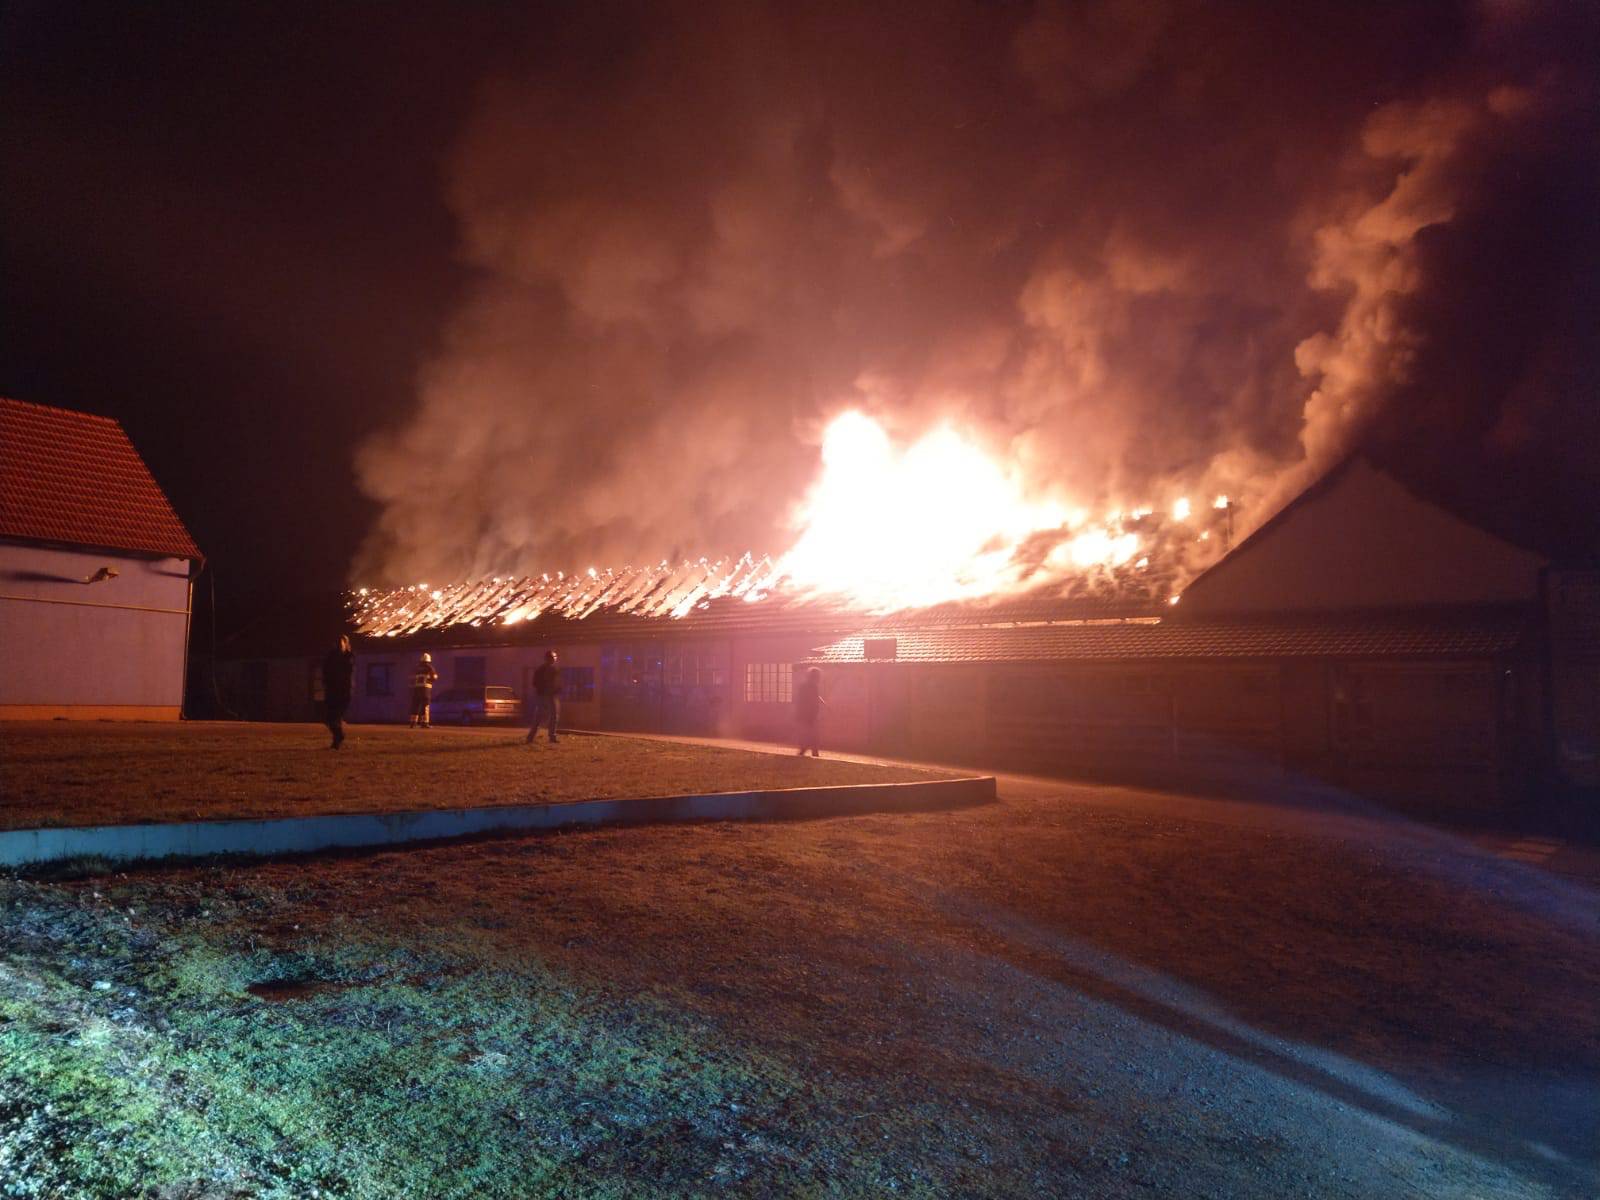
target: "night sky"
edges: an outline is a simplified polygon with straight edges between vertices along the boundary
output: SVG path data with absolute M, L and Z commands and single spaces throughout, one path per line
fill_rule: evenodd
M 124 423 L 232 595 L 783 547 L 827 417 L 856 406 L 907 438 L 951 420 L 1043 488 L 1099 505 L 1212 487 L 1246 499 L 1258 516 L 1354 446 L 1366 446 L 1427 492 L 1503 530 L 1576 556 L 1592 551 L 1600 470 L 1595 392 L 1600 165 L 1594 61 L 1600 61 L 1600 10 L 1581 4 L 1203 5 L 1112 0 L 1084 5 L 270 5 L 143 5 L 13 1 L 0 10 L 1 194 L 0 393 L 115 416 Z
M 113 415 L 121 420 L 228 587 L 245 590 L 339 586 L 375 512 L 351 473 L 355 445 L 414 403 L 414 376 L 466 281 L 440 182 L 441 160 L 470 106 L 475 83 L 501 50 L 495 20 L 472 5 L 377 10 L 307 5 L 296 19 L 280 6 L 9 3 L 0 18 L 5 93 L 4 321 L 0 331 L 0 390 L 15 397 Z

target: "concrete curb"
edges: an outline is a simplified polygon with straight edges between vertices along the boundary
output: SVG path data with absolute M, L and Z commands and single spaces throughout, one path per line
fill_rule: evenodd
M 763 820 L 813 818 L 881 812 L 930 811 L 979 804 L 995 799 L 995 778 L 985 776 L 940 780 L 585 801 L 544 805 L 487 806 L 474 808 L 110 826 L 42 828 L 0 832 L 0 867 L 18 867 L 92 857 L 115 863 L 225 855 L 270 856 L 448 840 L 478 835 L 583 826 L 724 820 Z

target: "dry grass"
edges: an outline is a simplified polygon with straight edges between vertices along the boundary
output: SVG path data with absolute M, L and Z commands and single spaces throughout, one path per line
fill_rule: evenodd
M 0 882 L 1 938 L 0 1149 L 62 1195 L 121 1197 L 149 1185 L 234 1179 L 240 1196 L 552 1196 L 1309 1196 L 1356 1200 L 1393 1194 L 1546 1199 L 1595 1194 L 1600 967 L 1593 893 L 1445 842 L 1365 839 L 1307 816 L 1229 826 L 1200 804 L 1144 813 L 1109 789 L 1027 784 L 1002 793 L 1002 804 L 952 813 L 606 830 L 253 866 L 180 868 L 72 883 Z
M 48 722 L 0 725 L 0 828 L 269 817 L 530 803 L 927 779 L 928 774 L 905 769 L 620 738 L 567 734 L 559 744 L 523 744 L 524 730 L 412 730 L 401 727 L 354 727 L 342 751 L 327 750 L 327 732 L 318 726 L 188 723 L 179 725 Z

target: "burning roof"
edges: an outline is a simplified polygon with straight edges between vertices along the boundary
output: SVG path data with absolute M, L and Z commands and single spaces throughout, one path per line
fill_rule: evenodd
M 849 412 L 828 427 L 822 473 L 799 512 L 800 535 L 782 557 L 708 558 L 644 567 L 498 576 L 436 587 L 424 583 L 384 590 L 359 589 L 351 599 L 354 629 L 363 636 L 387 637 L 599 619 L 639 621 L 713 617 L 723 626 L 738 610 L 758 606 L 763 622 L 782 612 L 817 629 L 825 614 L 847 614 L 857 627 L 885 614 L 945 612 L 991 619 L 999 608 L 1041 605 L 1052 613 L 1088 608 L 1096 616 L 1158 611 L 1187 579 L 1226 548 L 1233 526 L 1233 505 L 1225 495 L 1204 506 L 1179 495 L 1160 508 L 1150 504 L 1096 515 L 1052 501 L 1033 500 L 1001 464 L 947 428 L 899 453 L 876 421 Z
M 746 555 L 736 559 L 703 559 L 672 565 L 498 578 L 436 586 L 425 583 L 389 589 L 359 589 L 349 595 L 350 623 L 358 636 L 403 637 L 449 631 L 455 636 L 539 638 L 549 633 L 570 636 L 581 621 L 584 635 L 618 634 L 680 621 L 685 632 L 750 627 L 817 630 L 874 628 L 914 622 L 929 627 L 987 624 L 997 621 L 1114 620 L 1151 615 L 1166 606 L 1168 575 L 1131 562 L 1079 577 L 1070 585 L 882 612 L 847 596 L 800 587 L 771 558 Z
M 754 602 L 766 598 L 774 583 L 775 569 L 769 559 L 746 556 L 739 559 L 687 562 L 674 567 L 664 563 L 654 567 L 559 572 L 528 577 L 499 577 L 432 588 L 427 583 L 386 590 L 360 589 L 351 596 L 355 632 L 369 636 L 397 636 L 456 626 L 515 626 L 549 615 L 578 621 L 601 612 L 645 618 L 680 618 L 713 599 L 724 598 Z
M 491 531 L 445 555 L 478 583 L 435 591 L 423 583 L 384 597 L 378 619 L 396 632 L 492 619 L 507 625 L 552 611 L 577 620 L 604 609 L 649 616 L 684 616 L 698 605 L 727 596 L 755 600 L 780 590 L 792 598 L 828 596 L 868 614 L 917 609 L 954 601 L 980 602 L 1038 591 L 1065 597 L 1089 594 L 1167 595 L 1219 556 L 1231 538 L 1235 504 L 1224 494 L 1208 505 L 1172 488 L 1134 504 L 1076 503 L 1071 479 L 1057 478 L 1047 487 L 1030 487 L 1009 458 L 952 425 L 944 425 L 907 444 L 898 443 L 881 423 L 865 413 L 847 409 L 824 429 L 818 476 L 788 519 L 793 542 L 775 558 L 740 557 L 581 573 L 529 574 L 520 553 L 498 543 Z

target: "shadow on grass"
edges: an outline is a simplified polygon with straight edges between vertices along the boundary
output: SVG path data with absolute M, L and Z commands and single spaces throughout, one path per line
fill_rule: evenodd
M 1368 792 L 1231 747 L 1223 747 L 1213 756 L 1177 762 L 1065 761 L 1045 755 L 1002 756 L 966 754 L 923 764 L 893 753 L 883 761 L 1031 777 L 1043 781 L 1166 792 L 1194 798 L 1233 801 L 1289 811 L 1300 811 L 1463 832 L 1552 833 L 1600 845 L 1600 808 L 1595 807 L 1593 793 L 1576 799 L 1529 783 L 1514 799 L 1490 804 L 1453 804 L 1446 794 L 1426 797 Z M 1470 772 L 1463 780 L 1464 788 L 1477 780 Z
M 1556 1046 L 1554 1030 L 1539 1030 L 1533 1042 L 1547 1053 L 1510 1067 L 1516 1078 L 1496 1077 L 1490 1069 L 1478 1080 L 1401 1079 L 1396 1067 L 1373 1067 L 1309 1043 L 1259 1028 L 1225 1009 L 1204 992 L 1160 972 L 1138 965 L 1081 939 L 979 903 L 946 901 L 940 906 L 953 917 L 981 928 L 997 945 L 997 957 L 1030 975 L 1108 1004 L 1128 1015 L 1378 1118 L 1577 1195 L 1592 1195 L 1600 1181 L 1600 1148 L 1593 1135 L 1600 1126 L 1600 1062 L 1570 1046 Z M 1394 1047 L 1393 1062 L 1415 1064 L 1416 1045 Z M 1279 1012 L 1278 1026 L 1296 1026 L 1293 1013 Z

